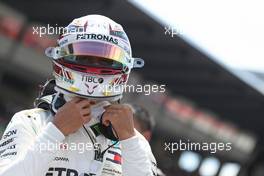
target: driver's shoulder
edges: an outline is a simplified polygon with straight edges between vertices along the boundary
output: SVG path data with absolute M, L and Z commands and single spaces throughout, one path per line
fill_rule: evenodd
M 12 118 L 10 123 L 24 124 L 37 125 L 38 127 L 46 125 L 49 121 L 51 121 L 52 116 L 51 112 L 43 109 L 38 108 L 34 108 L 32 109 L 28 109 L 17 112 Z

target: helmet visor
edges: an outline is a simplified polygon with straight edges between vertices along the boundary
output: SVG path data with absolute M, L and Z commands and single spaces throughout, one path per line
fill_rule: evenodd
M 116 69 L 120 70 L 123 69 L 123 65 L 119 62 L 112 60 L 100 57 L 92 56 L 85 56 L 67 55 L 69 56 L 65 56 L 62 60 L 67 63 L 72 64 L 78 65 L 91 67 L 106 68 Z
M 110 68 L 115 67 L 113 68 L 118 67 L 121 65 L 129 66 L 128 65 L 131 61 L 129 57 L 124 50 L 117 46 L 106 43 L 90 41 L 82 41 L 84 42 L 80 42 L 72 43 L 62 48 L 65 53 L 63 54 L 66 61 L 73 62 L 76 64 L 91 66 L 93 66 L 93 64 L 97 64 L 96 66 L 100 67 L 101 66 L 105 67 L 110 66 Z M 101 59 L 95 59 L 97 58 L 99 57 Z M 96 56 L 96 57 L 92 57 L 92 56 Z

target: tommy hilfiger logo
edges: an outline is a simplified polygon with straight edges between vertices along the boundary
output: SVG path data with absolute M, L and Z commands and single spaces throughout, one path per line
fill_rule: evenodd
M 121 164 L 122 160 L 121 162 L 122 158 L 121 155 L 119 153 L 109 150 L 108 149 L 108 153 L 112 155 L 108 157 L 106 157 L 107 162 L 108 161 L 110 161 L 116 164 L 122 165 Z

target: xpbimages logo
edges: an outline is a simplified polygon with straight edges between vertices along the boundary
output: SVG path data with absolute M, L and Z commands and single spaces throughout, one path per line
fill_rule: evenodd
M 52 143 L 48 141 L 47 143 L 40 143 L 33 146 L 31 146 L 31 149 L 39 152 L 54 151 L 76 151 L 81 154 L 82 154 L 87 151 L 91 151 L 93 150 L 100 151 L 101 149 L 101 144 L 97 143 L 86 142 L 86 143 L 79 142 L 77 143 L 73 142 L 69 143 L 63 143 L 59 142 L 55 143 Z
M 105 92 L 105 91 L 114 93 L 118 93 L 122 92 L 127 93 L 138 93 L 146 95 L 150 95 L 154 93 L 164 93 L 166 90 L 166 85 L 160 85 L 152 84 L 154 85 L 146 84 L 138 84 L 134 85 L 130 84 L 124 84 L 126 85 L 122 85 L 112 86 L 112 87 L 107 85 L 103 85 L 98 87 L 99 88 L 101 92 Z
M 209 142 L 211 143 L 205 142 L 191 142 L 190 140 L 184 141 L 180 140 L 176 142 L 165 142 L 164 145 L 164 150 L 172 154 L 177 151 L 207 151 L 213 154 L 219 151 L 231 151 L 232 149 L 232 143 L 228 143 L 218 142 L 220 143 L 214 142 Z
M 45 35 L 54 35 L 71 34 L 81 34 L 85 32 L 85 26 L 77 26 L 79 27 L 73 26 L 64 27 L 62 26 L 58 26 L 57 24 L 53 25 L 55 26 L 48 24 L 45 26 L 32 26 L 33 34 L 34 35 L 39 35 L 37 36 L 41 37 Z

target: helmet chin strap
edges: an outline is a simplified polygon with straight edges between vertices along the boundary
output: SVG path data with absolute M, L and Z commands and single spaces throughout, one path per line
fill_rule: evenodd
M 54 114 L 56 114 L 59 108 L 63 106 L 66 102 L 64 98 L 63 94 L 62 94 L 59 92 L 57 92 L 52 100 L 51 104 L 49 105 L 51 105 L 51 109 Z

